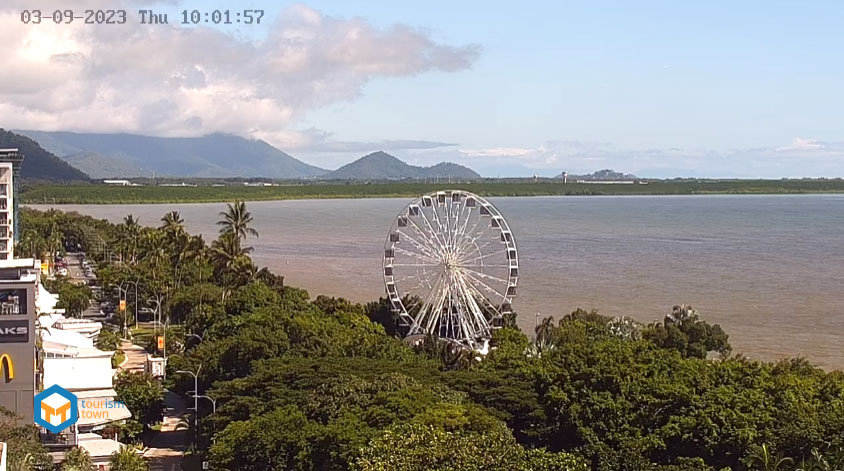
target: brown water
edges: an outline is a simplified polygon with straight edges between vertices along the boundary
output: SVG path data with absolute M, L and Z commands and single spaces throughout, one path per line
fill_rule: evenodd
M 521 327 L 532 331 L 536 314 L 560 316 L 578 307 L 597 308 L 609 316 L 628 315 L 645 322 L 660 319 L 677 303 L 691 304 L 708 320 L 720 323 L 729 332 L 735 350 L 757 358 L 774 359 L 784 356 L 804 356 L 827 368 L 844 369 L 844 218 L 844 195 L 804 195 L 796 196 L 686 196 L 490 198 L 508 220 L 519 246 L 520 269 L 519 296 L 514 303 Z M 307 200 L 248 203 L 261 237 L 253 242 L 256 262 L 284 275 L 287 283 L 306 288 L 314 295 L 324 293 L 366 302 L 382 296 L 381 259 L 384 241 L 393 219 L 409 200 L 403 199 L 360 199 L 356 200 Z M 208 240 L 218 232 L 215 223 L 224 204 L 177 204 L 169 205 L 110 205 L 60 206 L 64 210 L 74 210 L 116 222 L 129 213 L 139 216 L 142 224 L 157 225 L 164 212 L 178 209 L 192 232 L 202 232 Z

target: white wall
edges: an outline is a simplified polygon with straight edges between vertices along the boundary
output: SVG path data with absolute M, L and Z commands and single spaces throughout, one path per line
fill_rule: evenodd
M 112 375 L 111 360 L 109 356 L 100 357 L 66 358 L 44 358 L 44 388 L 57 384 L 66 389 L 105 389 L 112 388 Z

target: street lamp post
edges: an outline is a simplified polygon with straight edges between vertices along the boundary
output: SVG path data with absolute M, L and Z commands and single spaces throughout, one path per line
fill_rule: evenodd
M 162 323 L 156 319 L 152 320 L 155 329 L 159 325 L 161 325 L 163 334 L 162 352 L 164 361 L 164 365 L 163 378 L 166 379 L 166 368 L 167 364 L 166 345 L 167 326 L 169 322 L 169 318 L 163 325 Z M 157 342 L 157 329 L 154 332 L 154 338 Z
M 128 282 L 125 281 L 118 286 L 117 285 L 118 291 L 118 310 L 120 310 L 120 301 L 126 300 L 128 296 L 128 287 L 124 289 L 122 286 Z M 123 320 L 122 325 L 123 323 L 122 329 L 124 337 L 126 334 L 126 324 L 125 311 L 123 311 Z
M 134 312 L 135 324 L 136 330 L 138 327 L 138 284 L 140 280 L 138 277 L 136 280 L 132 281 L 128 281 L 129 284 L 134 284 L 135 290 L 135 308 Z M 128 291 L 127 293 L 128 296 Z M 127 289 L 128 290 L 128 286 Z
M 202 336 L 198 334 L 192 333 L 187 333 L 186 336 L 188 338 L 193 337 L 197 338 L 201 343 L 204 340 Z
M 195 397 L 208 399 L 212 404 L 212 414 L 216 414 L 216 399 L 206 395 L 198 395 L 194 394 Z
M 212 404 L 212 415 L 216 415 L 216 399 L 206 395 L 197 395 L 195 390 L 194 398 L 198 397 L 208 399 Z M 215 443 L 215 439 L 216 425 L 213 432 L 212 433 L 212 443 Z M 197 410 L 197 414 L 198 416 L 198 412 Z
M 200 364 L 196 372 L 194 372 L 187 370 L 177 370 L 176 373 L 179 374 L 189 374 L 193 376 L 194 380 L 194 433 L 198 432 L 197 431 L 198 407 L 198 374 L 201 369 L 202 365 Z

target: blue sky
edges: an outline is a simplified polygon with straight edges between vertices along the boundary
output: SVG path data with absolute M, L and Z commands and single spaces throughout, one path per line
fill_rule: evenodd
M 844 5 L 838 2 L 609 2 L 450 2 L 314 1 L 305 4 L 241 1 L 237 8 L 264 8 L 266 13 L 264 25 L 223 29 L 239 41 L 260 44 L 291 25 L 275 19 L 305 9 L 318 15 L 321 22 L 310 31 L 318 35 L 329 19 L 337 29 L 357 20 L 384 41 L 371 43 L 373 54 L 407 38 L 391 35 L 395 25 L 403 25 L 432 43 L 425 47 L 407 47 L 408 62 L 399 73 L 383 66 L 354 64 L 354 81 L 348 72 L 327 72 L 350 64 L 320 64 L 303 76 L 323 73 L 331 93 L 310 90 L 304 103 L 286 106 L 297 97 L 276 96 L 277 112 L 290 114 L 287 120 L 231 124 L 231 132 L 262 138 L 304 160 L 326 167 L 336 167 L 380 146 L 406 160 L 423 165 L 449 159 L 476 168 L 486 175 L 579 172 L 608 168 L 651 176 L 844 176 L 844 35 L 840 26 Z M 183 9 L 232 9 L 231 2 L 208 0 L 153 7 L 170 11 L 172 20 Z M 210 120 L 199 110 L 203 131 L 224 130 L 226 120 Z M 132 128 L 128 123 L 126 130 L 155 134 L 167 132 Z M 430 65 L 415 65 L 430 58 Z

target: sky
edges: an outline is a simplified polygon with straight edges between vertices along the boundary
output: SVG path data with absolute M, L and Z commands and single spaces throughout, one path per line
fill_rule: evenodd
M 0 72 L 0 128 L 89 132 L 125 132 L 163 136 L 196 136 L 219 131 L 264 140 L 300 159 L 325 168 L 336 168 L 369 152 L 383 150 L 418 166 L 450 161 L 469 166 L 486 176 L 578 174 L 608 168 L 647 177 L 844 177 L 844 33 L 840 26 L 844 4 L 836 1 L 792 2 L 561 1 L 557 2 L 440 1 L 412 2 L 315 0 L 307 2 L 194 0 L 190 1 L 77 0 L 72 7 L 80 15 L 86 9 L 127 9 L 126 25 L 53 24 L 49 17 L 65 1 L 47 0 L 38 3 L 46 18 L 38 25 L 21 23 L 21 11 L 33 8 L 30 0 L 4 0 L 0 6 L 0 54 L 7 62 Z M 210 12 L 216 9 L 235 13 L 247 9 L 265 10 L 261 25 L 181 25 L 182 10 Z M 140 25 L 140 9 L 168 13 L 169 25 Z

